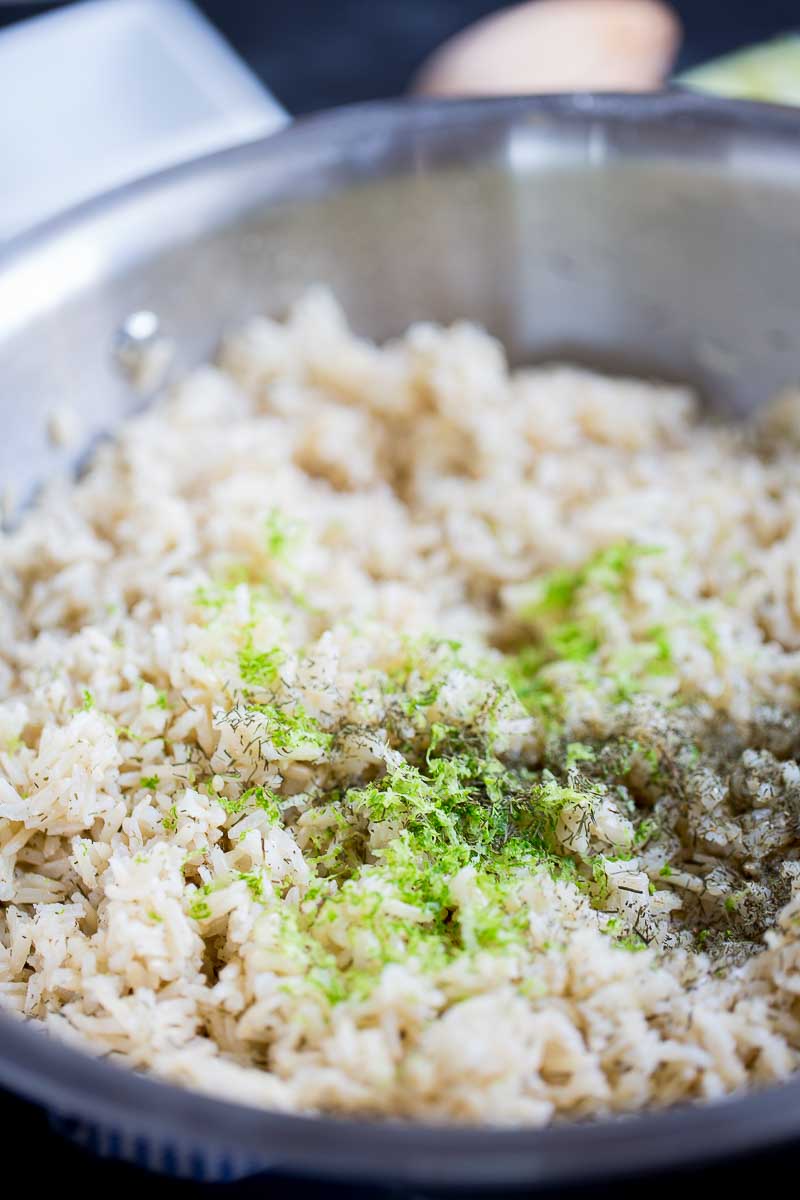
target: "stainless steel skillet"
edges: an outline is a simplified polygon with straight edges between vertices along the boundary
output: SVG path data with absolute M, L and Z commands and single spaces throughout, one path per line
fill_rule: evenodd
M 308 283 L 323 279 L 339 294 L 357 329 L 381 338 L 420 318 L 470 317 L 496 331 L 519 361 L 561 354 L 603 366 L 692 379 L 722 415 L 747 414 L 781 384 L 800 377 L 800 116 L 787 110 L 710 101 L 678 93 L 646 98 L 585 96 L 450 104 L 401 102 L 344 110 L 300 122 L 272 136 L 208 155 L 117 189 L 11 242 L 0 259 L 0 477 L 21 505 L 51 471 L 73 465 L 80 450 L 142 403 L 118 370 L 112 350 L 119 330 L 136 310 L 153 312 L 187 364 L 210 352 L 222 328 L 257 310 L 279 310 Z M 192 1094 L 84 1056 L 46 1037 L 41 1030 L 0 1016 L 0 1083 L 74 1121 L 100 1149 L 168 1171 L 218 1179 L 266 1170 L 434 1187 L 486 1188 L 559 1184 L 712 1159 L 800 1136 L 800 1081 L 708 1105 L 541 1131 L 437 1128 L 274 1115 Z M 71 451 L 49 445 L 44 433 L 52 407 L 66 400 L 81 413 L 84 445 Z

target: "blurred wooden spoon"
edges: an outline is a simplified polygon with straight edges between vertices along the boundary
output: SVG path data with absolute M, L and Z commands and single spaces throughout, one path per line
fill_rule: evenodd
M 413 85 L 416 92 L 429 95 L 452 96 L 519 94 L 583 90 L 640 92 L 658 89 L 668 79 L 681 42 L 680 22 L 672 10 L 659 0 L 531 0 L 484 18 L 446 42 L 424 65 Z

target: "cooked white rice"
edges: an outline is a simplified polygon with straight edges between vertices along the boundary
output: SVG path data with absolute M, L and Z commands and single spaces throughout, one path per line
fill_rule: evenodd
M 267 1107 L 472 1122 L 531 1123 L 717 1095 L 787 1076 L 800 1060 L 800 899 L 793 898 L 800 846 L 800 488 L 800 395 L 786 395 L 756 430 L 735 431 L 704 424 L 687 389 L 603 378 L 566 366 L 509 373 L 500 346 L 476 327 L 420 325 L 382 350 L 354 337 L 328 294 L 310 292 L 282 325 L 259 317 L 223 345 L 219 366 L 202 368 L 101 450 L 80 484 L 55 486 L 0 550 L 0 1001 L 87 1048 L 217 1095 Z

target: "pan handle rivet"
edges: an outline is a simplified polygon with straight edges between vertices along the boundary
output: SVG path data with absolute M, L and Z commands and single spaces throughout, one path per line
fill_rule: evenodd
M 142 394 L 151 394 L 159 389 L 164 383 L 174 355 L 174 343 L 161 334 L 159 318 L 153 311 L 143 309 L 131 313 L 120 326 L 114 339 L 113 356 L 118 367 L 135 389 Z

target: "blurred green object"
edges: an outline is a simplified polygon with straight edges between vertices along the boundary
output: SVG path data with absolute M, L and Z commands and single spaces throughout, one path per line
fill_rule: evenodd
M 790 34 L 747 48 L 688 71 L 677 77 L 675 82 L 691 88 L 727 97 L 786 104 L 800 105 L 800 34 Z

